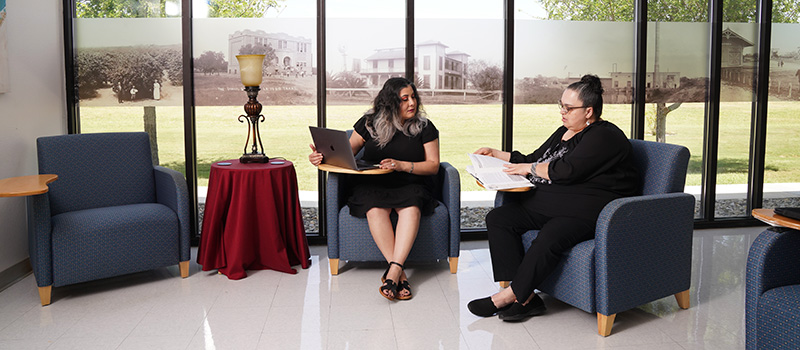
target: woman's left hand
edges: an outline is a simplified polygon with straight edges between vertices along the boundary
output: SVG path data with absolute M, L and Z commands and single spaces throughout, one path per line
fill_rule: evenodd
M 397 171 L 402 171 L 403 167 L 403 164 L 408 163 L 406 162 L 398 161 L 394 159 L 388 158 L 384 159 L 380 162 L 380 168 L 383 169 L 389 169 Z
M 531 173 L 531 169 L 532 163 L 515 163 L 511 164 L 504 164 L 505 169 L 503 171 L 509 174 L 518 175 L 526 175 Z

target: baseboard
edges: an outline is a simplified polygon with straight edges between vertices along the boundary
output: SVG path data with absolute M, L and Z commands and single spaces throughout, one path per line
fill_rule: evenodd
M 29 258 L 28 258 L 10 267 L 3 271 L 0 271 L 0 291 L 4 290 L 23 278 L 32 272 L 32 269 Z

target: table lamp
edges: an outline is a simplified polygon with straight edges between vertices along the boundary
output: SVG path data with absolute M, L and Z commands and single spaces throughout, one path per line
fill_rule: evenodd
M 260 136 L 259 123 L 265 120 L 264 116 L 260 114 L 263 106 L 256 99 L 262 80 L 263 62 L 265 55 L 236 55 L 238 61 L 243 85 L 249 99 L 243 107 L 247 115 L 240 115 L 237 119 L 241 122 L 248 121 L 248 134 L 244 149 L 244 153 L 239 159 L 241 163 L 266 163 L 270 160 L 264 153 L 263 147 Z M 251 136 L 253 140 L 250 153 L 247 152 Z

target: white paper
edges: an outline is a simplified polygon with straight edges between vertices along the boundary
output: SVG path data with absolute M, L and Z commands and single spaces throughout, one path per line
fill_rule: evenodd
M 467 154 L 472 162 L 472 165 L 466 167 L 467 172 L 477 179 L 486 189 L 497 190 L 525 187 L 536 187 L 527 178 L 521 175 L 512 175 L 504 172 L 504 164 L 511 164 L 511 163 L 494 157 L 474 154 Z

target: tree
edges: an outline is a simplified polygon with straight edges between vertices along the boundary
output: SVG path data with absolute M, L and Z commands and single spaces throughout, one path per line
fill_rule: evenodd
M 194 60 L 194 68 L 205 74 L 210 74 L 222 72 L 227 70 L 227 62 L 224 58 L 224 54 L 221 52 L 206 51 Z
M 478 61 L 471 62 L 468 68 L 468 79 L 479 91 L 489 91 L 502 90 L 503 78 L 503 70 L 497 65 L 492 64 L 484 60 L 476 60 Z
M 269 8 L 279 8 L 278 1 L 286 1 L 284 0 L 208 0 L 209 10 L 209 17 L 215 17 L 238 18 L 256 18 L 263 17 Z
M 633 21 L 634 10 L 633 1 L 627 0 L 541 0 L 542 5 L 551 20 L 602 21 Z M 677 22 L 708 22 L 708 0 L 653 0 L 648 2 L 648 21 Z M 753 22 L 757 20 L 756 2 L 749 0 L 725 0 L 723 4 L 723 22 Z M 797 23 L 800 18 L 800 0 L 774 0 L 772 17 L 773 23 Z
M 548 14 L 548 19 L 559 20 L 600 21 L 633 21 L 634 9 L 632 1 L 608 0 L 541 0 L 542 6 Z M 658 36 L 658 22 L 708 22 L 708 0 L 650 0 L 648 4 L 648 21 L 656 22 L 656 41 Z M 723 22 L 755 22 L 757 18 L 756 2 L 749 0 L 725 0 L 723 4 Z M 655 133 L 657 141 L 666 143 L 666 119 L 668 114 L 680 107 L 681 101 L 668 105 L 670 95 L 655 93 L 653 95 L 660 95 L 658 99 L 652 100 L 655 104 Z M 774 23 L 796 23 L 800 17 L 800 0 L 774 0 L 772 17 Z
M 367 81 L 365 77 L 358 73 L 353 71 L 342 71 L 332 76 L 330 83 L 330 87 L 335 88 L 363 88 L 367 86 Z
M 165 7 L 167 2 L 178 3 L 178 0 L 76 0 L 75 7 L 77 18 L 131 18 L 154 17 L 166 17 Z

